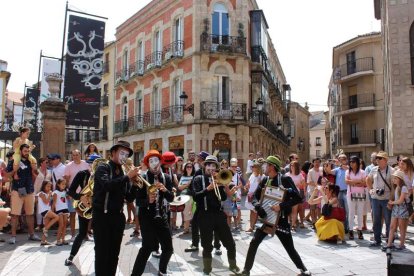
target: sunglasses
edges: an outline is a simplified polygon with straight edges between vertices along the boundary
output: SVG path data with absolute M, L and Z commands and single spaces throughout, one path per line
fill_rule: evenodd
M 177 160 L 177 162 L 183 162 L 183 160 Z
M 184 168 L 189 169 L 189 168 L 192 169 L 192 167 L 191 166 L 187 166 Z
M 382 160 L 384 158 L 382 157 L 376 157 L 376 160 Z
M 350 163 L 356 163 L 356 161 L 350 161 Z

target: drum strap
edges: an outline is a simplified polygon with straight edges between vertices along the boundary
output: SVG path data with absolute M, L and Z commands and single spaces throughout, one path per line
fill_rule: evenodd
M 203 191 L 205 188 L 205 183 L 204 174 L 202 174 L 202 181 Z M 207 200 L 205 195 L 204 199 L 204 203 L 205 211 L 207 211 Z

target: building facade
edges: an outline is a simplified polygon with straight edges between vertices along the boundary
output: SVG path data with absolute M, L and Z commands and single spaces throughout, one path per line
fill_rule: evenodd
M 384 86 L 385 112 L 385 127 L 386 131 L 385 140 L 385 148 L 391 156 L 395 157 L 400 154 L 407 156 L 413 156 L 414 134 L 413 116 L 414 116 L 412 107 L 414 102 L 414 2 L 406 0 L 374 0 L 375 17 L 381 20 L 383 68 L 384 72 L 383 80 Z
M 320 158 L 327 158 L 326 146 L 327 142 L 326 144 L 325 127 L 326 129 L 325 112 L 323 111 L 318 111 L 314 112 L 311 112 L 311 115 L 309 119 L 309 155 L 310 161 L 317 157 Z
M 331 154 L 335 155 L 341 151 L 348 155 L 356 155 L 365 160 L 369 160 L 371 152 L 384 148 L 384 110 L 383 77 L 381 42 L 381 33 L 370 33 L 365 35 L 360 35 L 333 48 L 333 69 L 332 78 L 329 87 L 328 105 L 330 106 L 329 113 L 329 117 L 331 133 L 330 136 Z
M 310 151 L 309 122 L 310 114 L 308 106 L 302 107 L 299 103 L 295 102 L 290 102 L 289 113 L 290 126 L 289 137 L 290 142 L 289 149 L 289 153 L 297 153 L 299 157 L 301 164 L 305 161 L 310 161 Z
M 4 122 L 5 118 L 5 113 L 6 95 L 6 90 L 11 74 L 11 73 L 7 71 L 7 62 L 2 60 L 0 60 L 0 117 L 1 115 L 0 121 Z
M 114 97 L 113 114 L 108 114 L 108 135 L 112 117 L 114 140 L 120 139 L 129 141 L 133 146 L 136 164 L 150 148 L 162 151 L 172 151 L 185 157 L 189 151 L 218 151 L 220 159 L 238 158 L 243 168 L 249 152 L 262 151 L 264 155 L 277 154 L 286 159 L 288 153 L 288 142 L 286 130 L 289 128 L 288 103 L 290 99 L 290 90 L 267 30 L 268 26 L 265 17 L 255 1 L 235 1 L 187 0 L 179 1 L 168 0 L 164 1 L 153 1 L 118 27 L 116 33 L 114 61 L 115 65 L 114 87 L 113 92 L 109 87 L 109 97 Z M 102 149 L 110 146 L 102 144 Z

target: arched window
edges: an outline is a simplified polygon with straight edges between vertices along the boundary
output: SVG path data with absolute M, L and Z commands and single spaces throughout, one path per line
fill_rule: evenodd
M 213 10 L 212 19 L 212 25 L 213 43 L 218 44 L 229 44 L 229 39 L 228 37 L 230 33 L 229 18 L 228 12 L 226 6 L 220 3 L 216 3 L 214 6 Z
M 413 86 L 414 84 L 414 21 L 411 25 L 410 30 L 410 49 L 411 67 L 411 81 Z

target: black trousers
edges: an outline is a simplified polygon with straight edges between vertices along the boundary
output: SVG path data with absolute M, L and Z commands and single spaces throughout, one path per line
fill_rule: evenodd
M 159 265 L 159 272 L 166 273 L 168 263 L 173 253 L 173 248 L 172 239 L 167 216 L 165 215 L 160 219 L 154 219 L 153 215 L 148 214 L 140 212 L 138 217 L 140 223 L 142 239 L 142 246 L 139 251 L 134 264 L 133 270 L 131 276 L 137 276 L 142 275 L 145 269 L 146 264 L 151 254 L 151 252 L 156 250 L 159 243 L 161 246 L 161 253 Z
M 218 237 L 222 242 L 227 251 L 227 254 L 230 265 L 235 265 L 236 257 L 236 252 L 235 243 L 229 227 L 227 223 L 226 215 L 222 211 L 218 212 L 212 212 L 201 210 L 203 211 L 199 211 L 197 218 L 200 226 L 201 244 L 203 248 L 203 253 L 202 251 L 204 267 L 203 271 L 207 273 L 211 273 L 212 251 L 213 247 L 212 243 L 213 239 L 213 232 L 217 234 Z
M 197 208 L 193 215 L 192 222 L 191 220 L 192 238 L 192 245 L 196 247 L 198 247 L 200 238 L 200 234 L 198 218 L 198 210 Z M 214 232 L 214 248 L 216 249 L 220 249 L 221 247 L 220 241 L 216 232 Z
M 295 248 L 294 247 L 292 236 L 290 232 L 288 233 L 277 231 L 276 230 L 276 234 L 291 259 L 294 263 L 298 269 L 307 270 Z M 257 229 L 252 240 L 251 240 L 248 251 L 244 268 L 245 271 L 249 271 L 252 269 L 256 253 L 258 248 L 260 244 L 267 235 L 261 229 Z
M 105 214 L 102 212 L 94 212 L 93 215 L 92 226 L 95 245 L 95 270 L 96 276 L 104 276 L 115 275 L 118 263 L 118 258 L 120 250 L 123 234 L 125 227 L 125 215 L 122 213 L 117 213 Z
M 70 255 L 74 257 L 78 252 L 80 248 L 83 241 L 87 235 L 88 225 L 90 220 L 85 218 L 78 215 L 79 227 L 79 231 L 73 243 L 71 250 Z

